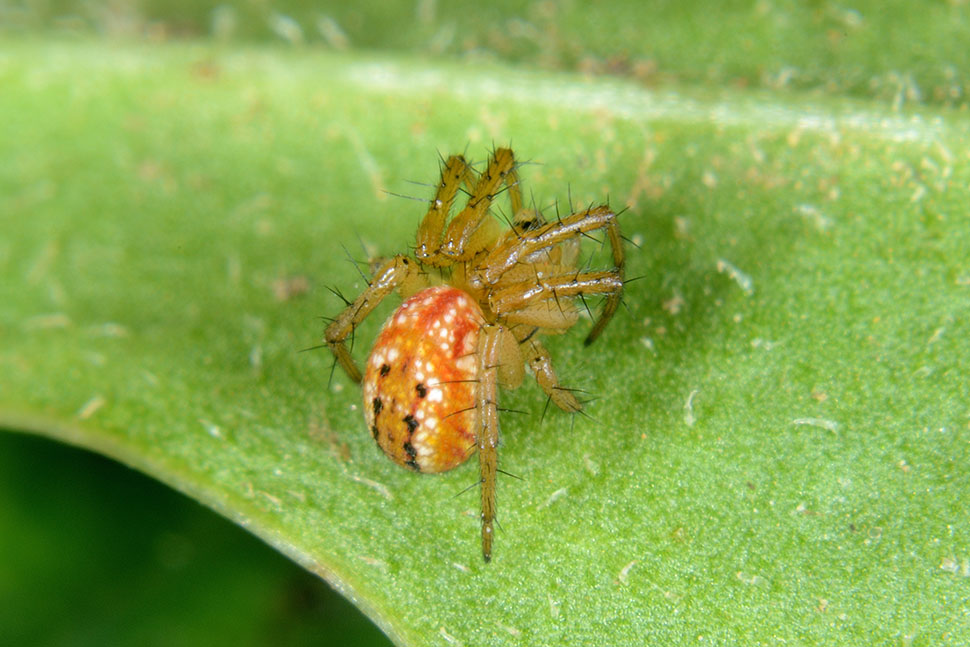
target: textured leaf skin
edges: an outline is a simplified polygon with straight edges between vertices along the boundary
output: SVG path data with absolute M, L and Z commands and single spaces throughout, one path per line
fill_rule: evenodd
M 5 42 L 0 169 L 0 425 L 47 435 L 115 457 L 202 501 L 331 582 L 400 644 L 601 643 L 852 643 L 945 644 L 967 634 L 968 495 L 967 312 L 970 305 L 968 128 L 965 114 L 831 98 L 637 85 L 487 65 L 471 66 L 270 50 Z M 508 140 L 533 164 L 522 170 L 540 205 L 559 202 L 628 204 L 623 232 L 641 247 L 630 256 L 626 311 L 593 347 L 583 350 L 580 330 L 549 343 L 564 382 L 594 394 L 589 419 L 548 412 L 536 387 L 508 393 L 503 403 L 526 414 L 504 416 L 501 466 L 522 479 L 501 481 L 499 549 L 488 567 L 478 559 L 476 494 L 456 495 L 475 479 L 472 467 L 434 476 L 413 475 L 380 456 L 363 422 L 358 390 L 331 370 L 327 352 L 297 352 L 318 342 L 322 316 L 341 307 L 324 286 L 356 294 L 362 281 L 342 255 L 394 254 L 409 245 L 424 206 L 383 192 L 426 194 L 406 181 L 434 181 L 438 152 L 467 146 L 473 158 Z M 359 330 L 359 359 L 384 317 L 378 316 Z

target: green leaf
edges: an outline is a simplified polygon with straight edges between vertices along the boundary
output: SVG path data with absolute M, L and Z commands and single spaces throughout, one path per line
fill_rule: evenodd
M 628 81 L 577 78 L 504 67 L 185 45 L 152 47 L 21 41 L 4 44 L 0 85 L 0 426 L 40 433 L 101 452 L 185 492 L 243 526 L 343 592 L 399 644 L 522 644 L 870 643 L 929 644 L 952 642 L 968 632 L 970 410 L 966 397 L 970 303 L 968 122 L 965 114 L 922 108 L 900 113 L 871 103 L 740 90 L 648 89 Z M 523 183 L 540 205 L 601 202 L 628 206 L 621 223 L 631 244 L 626 308 L 594 346 L 582 348 L 582 329 L 548 341 L 563 382 L 596 395 L 584 418 L 543 411 L 544 399 L 534 383 L 503 395 L 503 405 L 527 413 L 503 416 L 502 468 L 522 478 L 499 482 L 500 528 L 492 564 L 480 562 L 476 493 L 460 493 L 477 478 L 472 464 L 437 477 L 414 475 L 383 459 L 363 425 L 357 388 L 332 370 L 328 352 L 298 352 L 319 342 L 322 317 L 342 307 L 326 286 L 356 295 L 363 281 L 346 258 L 396 253 L 410 246 L 424 206 L 386 192 L 427 199 L 438 170 L 438 155 L 463 150 L 481 160 L 493 144 L 511 143 L 523 160 Z M 358 330 L 358 359 L 382 322 L 375 315 Z

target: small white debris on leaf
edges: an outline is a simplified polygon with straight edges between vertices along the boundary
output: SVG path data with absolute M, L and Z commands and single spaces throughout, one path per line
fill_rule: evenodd
M 834 433 L 837 433 L 839 429 L 839 424 L 835 421 L 821 418 L 809 417 L 804 418 L 798 418 L 793 420 L 792 423 L 796 425 L 806 425 L 813 426 L 825 429 Z
M 724 259 L 717 259 L 717 270 L 719 273 L 726 274 L 739 285 L 742 290 L 747 296 L 751 296 L 754 291 L 752 278 L 743 272 L 730 262 Z

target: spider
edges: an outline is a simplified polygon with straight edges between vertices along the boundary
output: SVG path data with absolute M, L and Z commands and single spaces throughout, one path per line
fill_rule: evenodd
M 565 332 L 579 320 L 576 300 L 588 295 L 605 295 L 604 307 L 585 340 L 587 346 L 599 336 L 619 306 L 624 280 L 624 252 L 616 215 L 608 205 L 594 206 L 547 223 L 538 210 L 524 208 L 515 156 L 510 148 L 497 148 L 480 175 L 461 155 L 451 155 L 443 164 L 437 192 L 418 228 L 413 256 L 400 254 L 377 265 L 367 288 L 326 327 L 325 342 L 351 380 L 362 382 L 366 422 L 377 444 L 394 462 L 418 472 L 437 473 L 456 467 L 478 451 L 480 476 L 482 555 L 487 563 L 491 558 L 496 510 L 497 449 L 499 442 L 498 387 L 516 388 L 523 382 L 526 364 L 549 400 L 566 412 L 579 412 L 583 407 L 571 391 L 560 386 L 550 355 L 539 336 Z M 367 361 L 363 377 L 344 342 L 383 299 L 396 290 L 405 300 L 383 325 Z M 612 270 L 584 271 L 577 266 L 581 236 L 602 229 L 612 251 Z M 505 188 L 511 204 L 510 227 L 503 232 L 490 210 L 496 197 Z M 464 208 L 451 218 L 452 207 L 463 184 L 470 196 Z

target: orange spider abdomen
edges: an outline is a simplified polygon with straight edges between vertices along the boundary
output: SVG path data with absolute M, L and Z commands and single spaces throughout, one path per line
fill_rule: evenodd
M 480 306 L 466 293 L 453 287 L 439 286 L 423 290 L 405 301 L 383 325 L 368 359 L 363 382 L 364 408 L 368 427 L 381 449 L 398 464 L 418 471 L 431 473 L 448 470 L 462 463 L 474 452 L 478 414 L 476 410 L 477 362 L 476 354 L 479 332 L 484 321 Z

